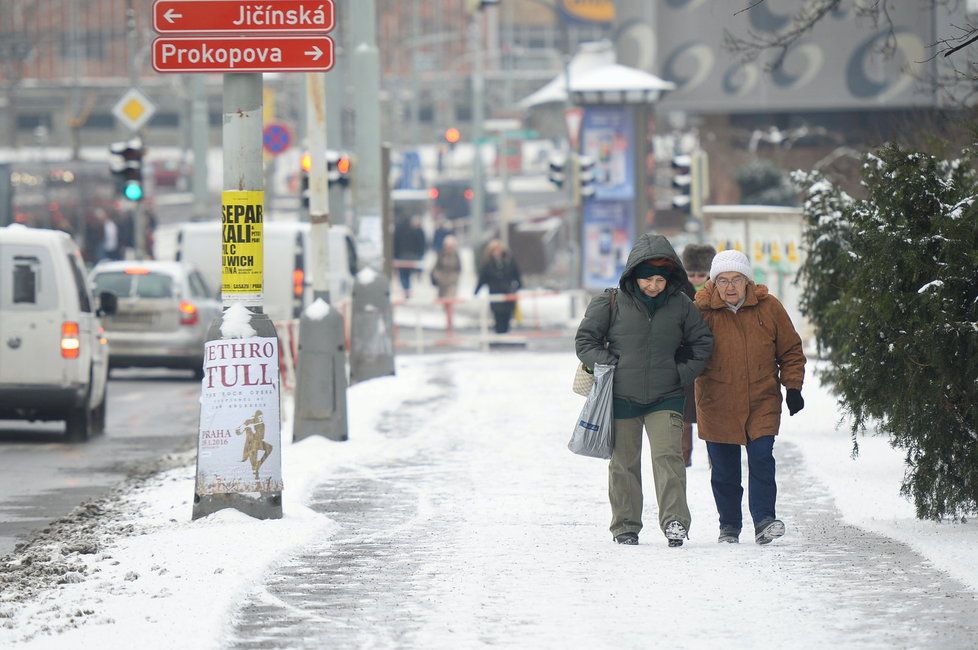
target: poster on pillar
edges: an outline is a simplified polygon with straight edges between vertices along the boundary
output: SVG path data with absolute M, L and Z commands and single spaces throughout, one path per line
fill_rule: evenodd
M 590 157 L 595 161 L 594 170 L 594 193 L 592 200 L 602 201 L 607 200 L 621 201 L 634 199 L 635 193 L 635 145 L 634 141 L 633 108 L 626 106 L 588 106 L 585 112 L 581 128 L 581 154 Z
M 582 281 L 584 288 L 591 290 L 600 290 L 617 285 L 621 274 L 624 270 L 634 236 L 634 211 L 632 201 L 592 201 L 585 202 L 583 218 L 583 231 L 582 235 L 583 247 Z
M 279 371 L 278 340 L 274 337 L 250 337 L 238 339 L 226 339 L 207 341 L 204 352 L 204 373 L 200 401 L 201 406 L 196 483 L 196 495 L 282 492 L 283 486 L 281 467 L 281 442 L 279 400 Z
M 263 288 L 263 225 L 264 191 L 222 191 L 222 297 L 227 302 L 244 302 L 255 305 L 260 304 Z

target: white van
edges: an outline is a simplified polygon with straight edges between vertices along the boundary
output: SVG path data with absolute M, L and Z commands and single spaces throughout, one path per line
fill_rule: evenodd
M 263 311 L 274 321 L 299 317 L 303 308 L 312 301 L 312 283 L 310 227 L 309 222 L 290 222 L 270 221 L 263 224 L 264 293 L 263 298 Z M 190 262 L 203 274 L 210 286 L 219 288 L 221 284 L 221 230 L 219 221 L 186 223 L 180 226 L 177 232 L 175 260 Z M 351 299 L 354 279 L 357 270 L 356 247 L 348 227 L 332 225 L 330 229 L 329 254 L 330 278 L 330 303 L 337 305 Z
M 19 224 L 0 228 L 0 419 L 65 420 L 67 438 L 82 441 L 104 429 L 106 410 L 106 387 L 108 372 L 108 347 L 99 318 L 104 313 L 113 313 L 117 302 L 111 294 L 101 295 L 101 308 L 96 305 L 87 282 L 79 248 L 68 235 L 59 231 L 27 228 Z

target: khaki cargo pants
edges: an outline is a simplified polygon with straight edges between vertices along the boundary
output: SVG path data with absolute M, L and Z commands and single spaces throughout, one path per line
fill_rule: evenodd
M 691 519 L 686 496 L 686 470 L 682 450 L 683 416 L 676 411 L 658 411 L 639 418 L 615 419 L 615 445 L 609 467 L 609 497 L 612 509 L 611 534 L 615 536 L 628 532 L 639 533 L 642 528 L 643 499 L 641 473 L 641 453 L 643 424 L 650 440 L 653 476 L 658 508 L 660 529 L 664 530 L 666 525 L 672 521 L 678 521 L 689 530 Z

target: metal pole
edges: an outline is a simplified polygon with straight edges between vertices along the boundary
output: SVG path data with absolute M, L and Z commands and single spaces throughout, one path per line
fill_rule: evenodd
M 193 74 L 191 80 L 192 103 L 191 108 L 191 136 L 194 162 L 192 173 L 193 207 L 193 220 L 198 221 L 207 219 L 209 208 L 207 180 L 208 176 L 208 151 L 209 147 L 207 90 L 204 76 L 199 74 Z
M 249 233 L 242 239 L 231 239 L 226 231 L 222 235 L 223 311 L 210 326 L 207 336 L 208 342 L 256 337 L 267 340 L 277 338 L 274 326 L 262 309 L 263 241 L 261 235 L 264 214 L 262 140 L 262 75 L 258 73 L 223 74 L 223 210 L 228 212 L 221 220 L 228 230 Z M 202 432 L 216 426 L 215 422 L 239 417 L 240 408 L 221 400 L 211 377 L 206 375 L 202 386 L 200 431 L 198 443 L 197 472 L 198 479 L 192 518 L 197 519 L 224 508 L 235 508 L 251 516 L 262 519 L 282 518 L 281 457 L 281 423 L 279 409 L 278 358 L 267 358 L 270 377 L 265 378 L 272 393 L 262 403 L 265 412 L 260 441 L 268 450 L 261 465 L 264 478 L 260 480 L 255 467 L 255 485 L 215 493 L 203 491 L 202 484 L 209 474 L 229 472 L 213 452 L 201 453 Z M 243 257 L 246 243 L 254 259 L 245 274 L 240 266 L 232 270 L 223 251 L 233 240 Z M 229 216 L 232 207 L 247 207 L 252 217 L 243 219 Z M 248 285 L 246 293 L 234 293 L 235 279 Z M 239 319 L 243 307 L 246 311 L 248 330 Z M 240 344 L 238 355 L 254 348 Z M 218 369 L 205 362 L 205 371 Z M 210 412 L 205 423 L 205 405 Z M 269 458 L 273 450 L 280 453 Z
M 137 58 L 138 48 L 136 21 L 136 14 L 134 6 L 134 0 L 126 0 L 126 11 L 127 43 L 129 82 L 131 88 L 139 88 L 139 75 Z M 136 201 L 133 205 L 132 217 L 135 255 L 137 259 L 145 259 L 145 225 L 143 221 L 143 212 L 141 208 L 141 201 Z
M 385 278 L 392 279 L 393 245 L 394 219 L 392 200 L 389 185 L 384 183 L 382 197 L 382 236 L 384 256 L 382 273 Z M 382 146 L 381 159 L 382 178 L 388 178 L 391 170 L 391 147 L 390 143 L 384 143 Z
M 344 322 L 338 310 L 330 307 L 329 284 L 329 251 L 330 223 L 327 160 L 327 121 L 325 87 L 326 73 L 307 73 L 306 78 L 306 131 L 311 161 L 309 176 L 309 211 L 314 303 L 302 311 L 299 327 L 299 366 L 295 394 L 294 441 L 312 435 L 321 435 L 333 441 L 348 440 Z
M 420 48 L 413 44 L 411 54 L 410 84 L 411 88 L 410 111 L 410 132 L 416 139 L 418 135 L 420 126 L 419 114 L 420 100 L 419 94 L 420 92 L 419 82 L 418 63 Z M 421 31 L 420 21 L 421 13 L 420 9 L 416 9 L 411 12 L 411 42 L 416 44 Z
M 341 17 L 337 15 L 337 30 L 333 34 L 336 50 L 334 67 L 325 78 L 326 112 L 327 118 L 326 127 L 329 146 L 336 150 L 343 150 L 348 143 L 348 139 L 345 135 L 343 125 L 344 98 L 348 96 L 345 84 L 348 68 L 347 59 L 342 45 L 344 32 L 343 27 L 339 22 Z M 348 222 L 345 201 L 346 190 L 336 182 L 328 187 L 328 202 L 331 214 L 331 223 L 347 225 L 352 228 L 353 224 Z
M 311 165 L 309 176 L 309 207 L 310 231 L 313 265 L 313 290 L 314 298 L 321 298 L 329 304 L 329 248 L 328 243 L 330 220 L 330 213 L 326 154 L 327 146 L 327 122 L 325 100 L 325 73 L 307 73 L 305 77 L 306 83 L 306 104 L 307 138 L 310 153 Z
M 357 230 L 369 233 L 368 237 L 374 240 L 377 258 L 382 257 L 381 216 L 381 182 L 380 158 L 381 128 L 379 90 L 379 54 L 376 42 L 376 15 L 375 0 L 357 0 L 350 3 L 351 23 L 351 40 L 354 45 L 352 72 L 355 81 L 355 104 L 356 126 L 355 131 L 356 169 L 355 176 L 357 195 Z M 367 260 L 380 267 L 381 259 Z
M 473 198 L 471 212 L 471 245 L 478 251 L 483 235 L 484 225 L 484 174 L 481 153 L 485 117 L 484 110 L 484 90 L 485 82 L 482 21 L 483 16 L 481 10 L 476 10 L 473 14 L 471 25 L 471 40 L 474 49 L 473 100 L 473 133 L 474 153 L 472 169 L 473 173 Z

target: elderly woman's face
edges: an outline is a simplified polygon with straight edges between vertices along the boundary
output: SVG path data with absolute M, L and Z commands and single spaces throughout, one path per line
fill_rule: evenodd
M 655 297 L 661 293 L 667 286 L 667 279 L 659 275 L 655 275 L 649 278 L 638 278 L 637 283 L 641 291 L 646 295 L 650 297 Z
M 738 272 L 725 272 L 718 275 L 714 282 L 721 297 L 727 304 L 734 305 L 738 304 L 746 296 L 747 279 L 744 275 Z

